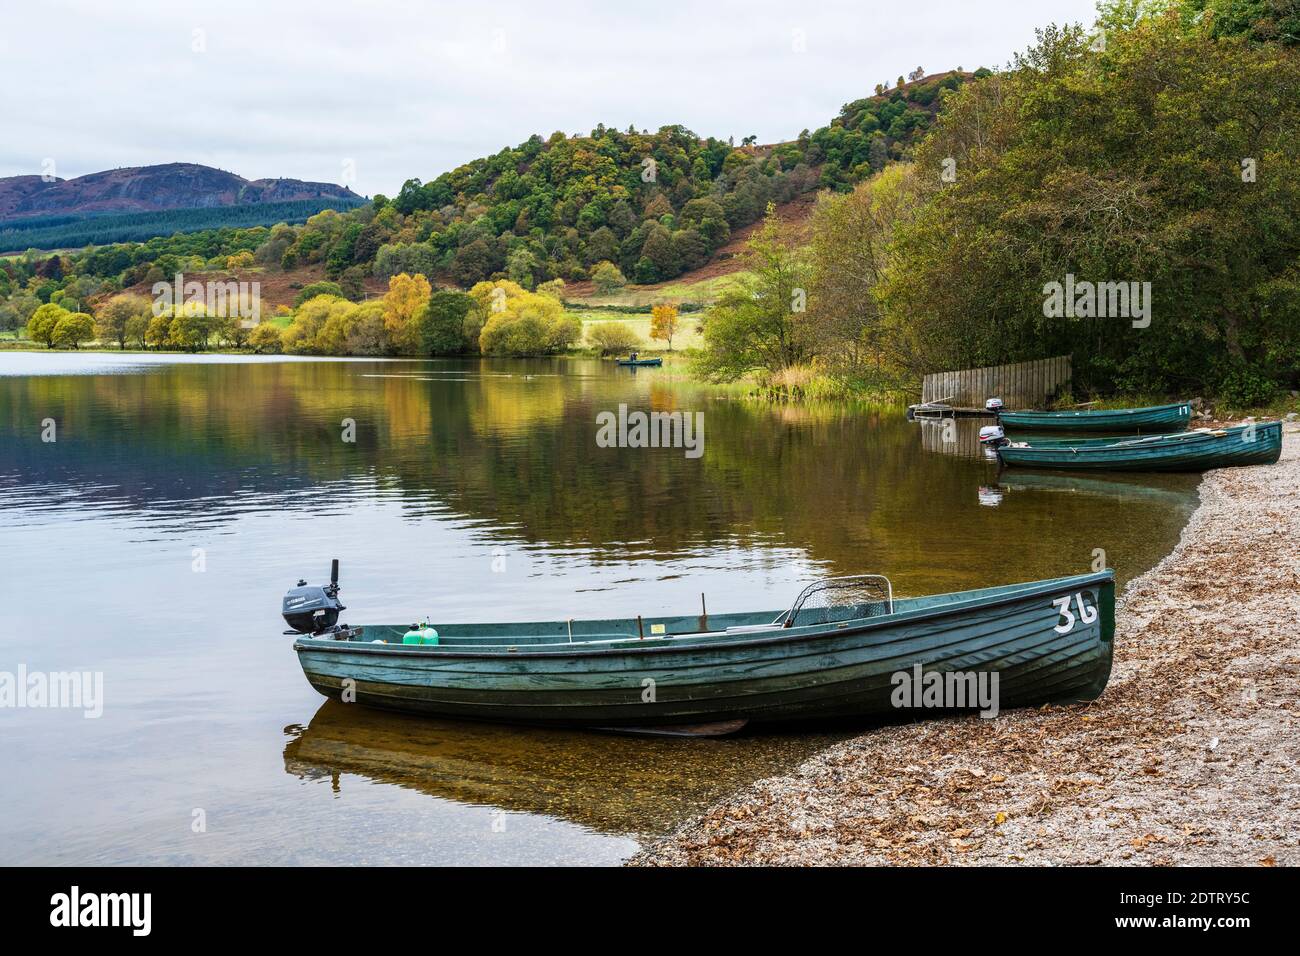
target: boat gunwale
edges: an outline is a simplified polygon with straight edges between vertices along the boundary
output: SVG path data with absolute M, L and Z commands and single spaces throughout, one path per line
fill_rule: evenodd
M 1063 410 L 1000 410 L 997 414 L 999 418 L 1024 415 L 1035 416 L 1046 416 L 1054 420 L 1067 420 L 1071 418 L 1083 419 L 1113 417 L 1120 417 L 1171 411 L 1177 409 L 1190 408 L 1190 402 L 1178 402 L 1164 405 L 1114 409 Z
M 691 637 L 704 632 L 690 632 L 668 637 L 658 636 L 644 639 L 626 638 L 620 647 L 593 647 L 582 642 L 536 645 L 554 650 L 520 650 L 518 645 L 502 644 L 488 645 L 501 650 L 462 650 L 443 645 L 383 644 L 297 637 L 293 645 L 295 652 L 309 651 L 372 654 L 418 658 L 526 659 L 548 657 L 585 657 L 633 654 L 637 655 L 703 650 L 761 647 L 819 637 L 850 635 L 879 630 L 902 623 L 939 619 L 974 609 L 994 608 L 1055 591 L 1094 585 L 1115 585 L 1114 570 L 1108 569 L 1098 572 L 1032 582 L 1027 587 L 1004 586 L 1017 589 L 998 595 L 968 598 L 964 600 L 848 622 L 851 626 L 810 625 L 800 628 L 784 628 L 775 636 L 723 642 L 719 644 L 677 644 L 673 637 Z M 555 622 L 517 622 L 514 626 L 533 623 L 543 624 Z M 357 625 L 362 628 L 388 625 Z M 918 597 L 941 597 L 943 593 Z

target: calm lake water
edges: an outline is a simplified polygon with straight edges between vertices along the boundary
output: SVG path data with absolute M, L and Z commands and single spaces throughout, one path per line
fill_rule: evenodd
M 0 863 L 615 863 L 733 788 L 792 767 L 845 730 L 688 741 L 506 728 L 396 717 L 323 701 L 304 680 L 279 615 L 280 596 L 302 576 L 318 583 L 339 556 L 349 622 L 541 619 L 694 613 L 704 591 L 711 612 L 783 606 L 818 575 L 884 572 L 901 595 L 970 588 L 1087 571 L 1099 547 L 1124 580 L 1148 568 L 1171 549 L 1195 503 L 1196 476 L 1088 478 L 998 472 L 974 441 L 979 422 L 961 422 L 955 434 L 905 420 L 901 409 L 790 408 L 750 404 L 672 380 L 667 370 L 630 371 L 592 360 L 373 362 L 0 353 L 0 673 L 101 672 L 104 712 L 95 720 L 74 709 L 0 708 Z M 597 447 L 596 415 L 628 408 L 705 413 L 703 456 L 677 449 Z M 355 421 L 355 442 L 343 441 L 344 419 Z

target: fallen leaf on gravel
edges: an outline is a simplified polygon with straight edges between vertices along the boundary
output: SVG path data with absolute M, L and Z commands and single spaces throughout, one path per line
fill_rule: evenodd
M 995 814 L 994 821 L 995 825 L 1000 825 L 1004 823 L 1007 819 L 1007 813 L 1000 811 Z
M 1259 862 L 1261 866 L 1270 867 L 1276 866 L 1276 861 L 1274 857 L 1270 855 L 1260 860 Z
M 994 773 L 990 778 L 991 782 L 995 783 L 999 783 L 1003 782 L 1007 779 L 1005 775 L 998 773 Z

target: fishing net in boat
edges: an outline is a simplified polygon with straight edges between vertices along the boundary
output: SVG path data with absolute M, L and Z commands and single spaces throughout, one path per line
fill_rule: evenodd
M 878 575 L 859 575 L 825 579 L 809 586 L 803 590 L 786 616 L 786 626 L 795 627 L 830 624 L 889 614 L 893 611 L 892 586 L 886 577 Z

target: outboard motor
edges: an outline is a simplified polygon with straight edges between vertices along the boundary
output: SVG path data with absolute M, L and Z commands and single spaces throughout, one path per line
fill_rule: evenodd
M 999 425 L 981 427 L 979 433 L 979 442 L 983 445 L 990 446 L 995 448 L 1007 444 L 1007 440 L 1005 437 L 1004 429 Z
M 1001 399 L 997 397 L 986 400 L 985 407 L 986 411 L 996 415 L 1004 408 L 1004 404 Z
M 327 586 L 308 586 L 305 580 L 299 580 L 297 586 L 288 591 L 282 602 L 282 616 L 291 629 L 285 633 L 318 635 L 336 630 L 339 615 L 345 608 L 338 599 L 339 585 L 339 561 L 335 558 L 332 562 L 330 582 Z

